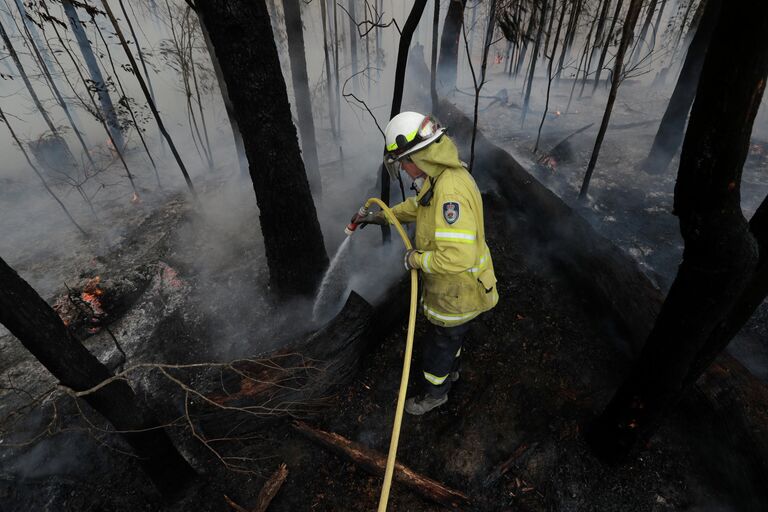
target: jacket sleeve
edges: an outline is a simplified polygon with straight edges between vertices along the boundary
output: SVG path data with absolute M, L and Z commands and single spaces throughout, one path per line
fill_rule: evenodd
M 409 223 L 416 221 L 418 204 L 415 197 L 410 197 L 391 208 L 392 211 L 400 222 Z
M 478 230 L 476 217 L 461 194 L 451 194 L 440 197 L 441 202 L 436 205 L 435 212 L 435 231 L 434 235 L 435 249 L 418 254 L 418 264 L 423 272 L 435 274 L 451 274 L 460 273 L 471 269 L 477 260 L 478 250 L 477 234 Z

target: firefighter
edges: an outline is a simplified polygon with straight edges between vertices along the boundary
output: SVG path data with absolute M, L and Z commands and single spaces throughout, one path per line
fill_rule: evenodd
M 422 366 L 424 391 L 406 401 L 405 410 L 412 415 L 421 415 L 445 403 L 452 383 L 459 379 L 459 362 L 463 340 L 473 319 L 497 305 L 498 296 L 490 251 L 485 241 L 482 200 L 476 183 L 459 158 L 457 147 L 434 118 L 413 112 L 403 112 L 392 119 L 386 127 L 384 161 L 391 178 L 396 179 L 401 169 L 412 178 L 418 194 L 391 208 L 401 223 L 416 222 L 414 249 L 404 253 L 405 269 L 419 269 L 422 284 L 421 295 L 422 311 L 430 323 L 430 330 L 423 348 Z M 356 218 L 359 224 L 387 224 L 387 220 L 380 211 Z

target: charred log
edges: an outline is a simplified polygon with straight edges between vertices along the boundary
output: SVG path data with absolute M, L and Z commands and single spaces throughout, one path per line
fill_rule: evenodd
M 77 392 L 86 392 L 113 377 L 113 373 L 72 336 L 55 312 L 35 291 L 32 287 L 0 258 L 0 322 L 65 386 Z M 195 476 L 195 472 L 174 446 L 164 430 L 160 428 L 152 413 L 124 380 L 115 380 L 94 391 L 83 395 L 83 399 L 110 422 L 135 452 L 141 465 L 161 492 L 167 495 L 173 495 L 183 489 Z
M 376 476 L 383 476 L 386 465 L 386 456 L 361 444 L 352 441 L 338 434 L 314 428 L 302 422 L 297 421 L 292 424 L 295 430 L 308 439 L 326 448 L 358 465 L 366 471 Z M 400 463 L 396 463 L 394 477 L 396 481 L 411 489 L 425 498 L 451 510 L 459 510 L 467 507 L 470 503 L 469 497 L 459 491 L 450 488 L 441 483 L 417 473 Z

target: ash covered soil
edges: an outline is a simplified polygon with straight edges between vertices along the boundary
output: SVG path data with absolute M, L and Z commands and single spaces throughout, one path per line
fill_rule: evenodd
M 564 282 L 539 268 L 535 260 L 529 260 L 512 227 L 489 223 L 488 236 L 498 275 L 501 299 L 498 307 L 481 318 L 465 345 L 462 377 L 451 392 L 449 404 L 422 418 L 405 417 L 398 460 L 411 468 L 469 495 L 473 502 L 465 510 L 747 510 L 763 497 L 735 475 L 722 474 L 722 460 L 714 461 L 706 454 L 729 452 L 727 437 L 709 428 L 704 411 L 683 407 L 665 426 L 639 458 L 625 467 L 607 467 L 593 457 L 581 440 L 582 429 L 607 400 L 628 364 L 609 323 Z M 362 511 L 376 508 L 381 480 L 302 438 L 291 429 L 289 418 L 263 421 L 248 439 L 222 444 L 220 455 L 258 459 L 259 474 L 245 474 L 225 469 L 219 459 L 182 432 L 171 429 L 173 437 L 201 475 L 179 503 L 164 504 L 133 459 L 120 453 L 121 441 L 87 427 L 70 400 L 59 403 L 57 423 L 34 444 L 6 450 L 0 458 L 0 511 L 101 511 L 226 511 L 225 494 L 244 507 L 252 506 L 266 477 L 285 461 L 290 476 L 269 509 L 276 511 Z M 362 370 L 331 407 L 306 422 L 386 453 L 403 358 L 405 327 L 403 323 L 364 358 Z M 161 318 L 151 336 L 136 336 L 136 346 L 126 346 L 130 364 L 141 361 L 190 362 L 208 359 L 215 329 L 201 330 L 194 311 L 162 312 Z M 197 252 L 202 247 L 178 242 L 189 240 L 177 233 L 147 252 L 174 267 L 192 298 L 211 282 L 201 278 L 178 251 L 181 246 Z M 141 225 L 129 248 L 153 233 L 181 230 L 188 207 L 174 200 Z M 161 416 L 173 417 L 182 406 L 161 388 L 146 382 L 133 382 Z M 395 483 L 389 510 L 412 511 L 443 510 Z M 493 469 L 523 444 L 529 447 L 502 478 L 489 486 L 483 483 Z M 36 433 L 50 420 L 49 408 L 32 416 L 26 426 Z M 419 319 L 411 390 L 418 379 L 419 340 L 424 338 L 426 325 Z M 271 333 L 253 331 L 249 346 L 265 346 Z M 228 269 L 234 282 L 253 271 L 250 264 Z M 18 371 L 42 372 L 29 360 L 14 367 Z M 270 308 L 268 301 L 259 305 L 256 320 L 264 320 Z M 104 359 L 110 360 L 109 349 L 85 342 Z M 219 309 L 204 316 L 220 320 L 228 312 Z M 263 273 L 257 272 L 250 284 L 264 286 Z M 494 198 L 486 195 L 486 208 L 493 208 Z M 92 412 L 90 419 L 105 428 Z

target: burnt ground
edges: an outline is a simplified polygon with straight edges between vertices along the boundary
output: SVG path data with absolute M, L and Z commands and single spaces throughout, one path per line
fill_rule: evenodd
M 513 226 L 523 218 L 507 223 L 488 222 L 488 235 L 498 276 L 501 299 L 497 308 L 480 318 L 465 346 L 464 371 L 446 406 L 422 418 L 405 417 L 399 455 L 401 463 L 468 494 L 476 511 L 531 510 L 765 510 L 765 489 L 754 484 L 735 445 L 695 398 L 685 402 L 638 458 L 623 467 L 607 467 L 593 457 L 580 438 L 584 428 L 606 402 L 628 365 L 622 342 L 608 318 L 591 307 L 590 300 L 526 252 L 526 245 Z M 3 435 L 0 451 L 0 511 L 189 511 L 225 511 L 224 493 L 246 507 L 252 505 L 266 477 L 283 461 L 288 464 L 289 476 L 270 511 L 360 511 L 375 509 L 381 481 L 292 432 L 289 419 L 264 420 L 253 427 L 251 438 L 223 443 L 219 448 L 225 456 L 250 458 L 255 474 L 228 471 L 214 455 L 190 438 L 188 425 L 174 424 L 170 434 L 202 475 L 178 504 L 164 504 L 131 458 L 119 453 L 120 441 L 87 425 L 70 399 L 56 400 L 57 421 L 48 428 L 54 399 L 35 409 L 13 434 L 26 438 L 41 431 L 41 438 L 23 446 L 11 447 L 13 436 Z M 307 305 L 298 303 L 280 309 L 265 295 L 266 269 L 256 229 L 244 219 L 244 229 L 234 231 L 214 222 L 197 222 L 185 201 L 174 197 L 140 220 L 106 253 L 83 255 L 71 284 L 102 274 L 105 281 L 134 282 L 143 291 L 110 324 L 127 354 L 127 365 L 144 362 L 182 363 L 221 360 L 260 352 L 300 337 Z M 405 334 L 405 324 L 376 343 L 353 382 L 339 394 L 337 404 L 306 421 L 386 453 L 400 374 Z M 2 379 L 37 395 L 55 383 L 8 337 L 2 337 Z M 165 420 L 177 418 L 183 406 L 178 394 L 151 375 L 139 374 L 131 382 Z M 389 510 L 414 511 L 442 510 L 395 484 Z M 87 346 L 114 368 L 120 364 L 112 341 L 103 330 L 84 340 Z M 501 480 L 487 487 L 482 482 L 495 466 L 508 458 L 523 442 L 531 448 Z M 2 389 L 2 411 L 24 401 L 25 393 Z M 417 329 L 416 358 L 426 326 L 421 318 Z M 417 362 L 413 368 L 412 389 L 419 377 Z M 98 426 L 105 427 L 92 412 L 85 413 Z M 568 131 L 550 133 L 555 142 Z M 493 198 L 486 198 L 486 207 L 494 211 Z
M 405 417 L 398 460 L 414 469 L 466 493 L 474 500 L 469 510 L 760 510 L 764 492 L 721 470 L 723 459 L 712 461 L 707 453 L 730 453 L 727 437 L 709 428 L 705 412 L 693 406 L 673 416 L 638 459 L 620 468 L 604 466 L 591 455 L 579 436 L 590 418 L 605 403 L 628 364 L 610 325 L 576 290 L 529 259 L 512 226 L 490 223 L 488 235 L 500 283 L 500 304 L 480 319 L 465 346 L 464 369 L 447 405 L 426 417 Z M 256 458 L 259 475 L 227 471 L 215 457 L 195 443 L 181 427 L 170 431 L 202 476 L 180 503 L 164 505 L 132 459 L 114 450 L 121 442 L 88 430 L 70 401 L 59 402 L 59 423 L 42 440 L 23 448 L 0 452 L 0 511 L 37 510 L 64 511 L 192 510 L 225 512 L 224 493 L 246 507 L 253 504 L 264 479 L 283 461 L 289 466 L 288 479 L 269 510 L 359 511 L 375 509 L 381 480 L 296 435 L 285 420 L 264 421 L 254 428 L 252 438 L 221 445 L 223 455 Z M 376 344 L 353 383 L 339 394 L 337 405 L 308 420 L 312 425 L 332 431 L 386 453 L 404 349 L 405 325 Z M 193 320 L 196 312 L 165 311 L 147 341 L 169 348 L 127 347 L 130 361 L 190 362 L 213 357 L 208 346 L 212 339 Z M 178 397 L 140 379 L 135 383 L 163 417 L 174 417 L 180 407 Z M 395 484 L 389 510 L 413 511 L 442 510 Z M 178 269 L 179 279 L 189 287 L 204 285 L 174 250 L 173 236 L 160 256 Z M 496 483 L 485 488 L 483 481 L 493 468 L 511 455 L 523 442 L 531 446 L 515 467 Z M 165 215 L 185 217 L 186 208 L 174 201 L 143 225 L 145 238 Z M 34 415 L 30 423 L 46 424 L 49 414 Z M 420 318 L 415 356 L 426 326 Z M 213 311 L 204 318 L 219 319 L 224 312 Z M 418 366 L 414 365 L 413 382 L 418 381 Z M 726 461 L 738 467 L 738 456 Z M 98 353 L 95 341 L 85 342 Z

